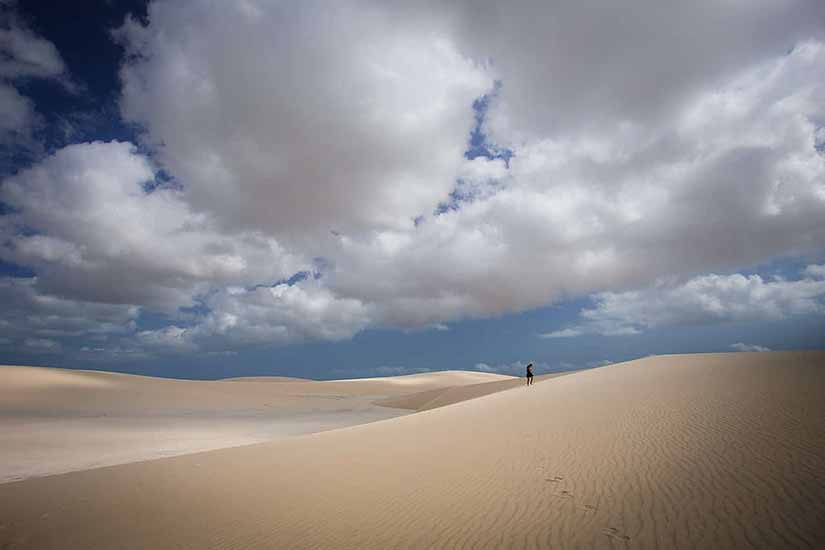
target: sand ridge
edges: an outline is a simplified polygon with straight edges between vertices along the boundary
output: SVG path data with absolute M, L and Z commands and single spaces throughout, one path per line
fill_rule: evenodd
M 825 376 L 825 352 L 784 352 L 654 357 L 565 376 L 529 388 L 521 387 L 386 421 L 256 445 L 138 463 L 0 485 L 0 548 L 191 548 L 196 549 L 285 548 L 623 548 L 822 548 L 825 543 Z

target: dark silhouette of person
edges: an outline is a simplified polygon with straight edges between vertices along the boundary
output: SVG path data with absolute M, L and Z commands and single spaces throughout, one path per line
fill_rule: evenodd
M 529 386 L 533 384 L 533 375 L 534 377 L 532 370 L 533 364 L 529 363 L 526 368 L 526 373 L 527 385 Z

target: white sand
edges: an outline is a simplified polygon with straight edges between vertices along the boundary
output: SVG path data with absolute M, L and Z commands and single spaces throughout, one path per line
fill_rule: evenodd
M 376 406 L 373 401 L 404 392 L 476 383 L 479 379 L 500 380 L 498 375 L 450 372 L 398 378 L 324 382 L 278 377 L 237 378 L 223 381 L 198 381 L 176 380 L 102 372 L 7 366 L 0 369 L 0 483 L 40 476 L 261 442 L 289 436 L 322 431 L 395 417 L 408 411 Z
M 0 485 L 0 549 L 262 549 L 551 548 L 632 549 L 825 548 L 825 352 L 782 352 L 655 357 L 574 374 L 380 422 L 260 444 L 85 471 Z
M 376 401 L 376 403 L 383 406 L 421 411 L 428 410 L 476 398 L 525 385 L 526 378 L 508 377 L 508 379 L 488 381 L 473 384 L 457 385 L 418 392 L 396 397 L 392 397 Z M 574 371 L 540 375 L 534 376 L 534 384 L 573 373 Z

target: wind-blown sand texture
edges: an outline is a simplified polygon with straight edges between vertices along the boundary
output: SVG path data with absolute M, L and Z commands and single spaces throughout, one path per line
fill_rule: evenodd
M 394 417 L 407 412 L 373 405 L 374 400 L 409 393 L 512 378 L 494 374 L 452 371 L 386 378 L 327 382 L 278 377 L 237 378 L 219 381 L 175 380 L 104 372 L 5 366 L 0 371 L 0 482 L 240 445 L 267 441 L 286 436 L 322 431 Z
M 149 461 L 0 485 L 0 548 L 181 549 L 333 548 L 338 549 L 447 548 L 710 548 L 824 548 L 825 539 L 825 352 L 785 352 L 720 354 L 654 357 L 577 373 L 390 420 L 261 444 Z

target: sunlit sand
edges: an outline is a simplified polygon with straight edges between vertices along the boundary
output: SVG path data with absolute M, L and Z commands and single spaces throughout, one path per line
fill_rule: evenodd
M 179 549 L 306 548 L 354 549 L 425 548 L 825 548 L 825 352 L 707 354 L 653 357 L 542 380 L 529 388 L 519 384 L 470 399 L 377 422 L 257 444 L 0 484 L 0 548 Z M 410 411 L 438 399 L 440 388 L 403 385 Z M 244 387 L 244 382 L 204 383 L 213 399 L 242 407 L 240 394 L 222 388 Z M 291 389 L 276 394 L 291 400 L 296 387 L 313 387 L 313 395 L 340 395 L 347 383 L 286 383 Z M 267 398 L 267 384 L 257 382 L 244 391 L 252 404 Z M 35 390 L 19 397 L 16 407 L 35 399 Z M 373 385 L 357 395 L 379 394 Z
M 416 391 L 441 390 L 484 381 L 509 381 L 513 378 L 494 374 L 455 371 L 348 381 L 319 381 L 280 377 L 236 378 L 218 381 L 177 380 L 103 372 L 5 366 L 0 368 L 0 483 L 27 478 L 254 443 L 370 422 L 407 414 L 407 410 L 378 406 L 372 402 Z

